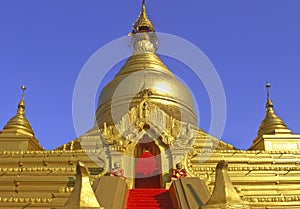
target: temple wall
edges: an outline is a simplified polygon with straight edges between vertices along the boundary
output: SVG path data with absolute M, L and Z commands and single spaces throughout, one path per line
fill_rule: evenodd
M 213 190 L 215 179 L 215 165 L 221 160 L 225 160 L 229 163 L 228 173 L 236 190 L 243 199 L 250 202 L 253 208 L 282 208 L 285 206 L 297 206 L 299 209 L 300 201 L 300 151 L 251 151 L 229 150 L 216 150 L 214 151 L 206 150 L 206 152 L 200 153 L 194 156 L 188 156 L 185 161 L 187 166 L 187 170 L 190 175 L 199 177 L 205 180 L 211 193 Z M 207 158 L 205 162 L 203 162 L 203 157 Z

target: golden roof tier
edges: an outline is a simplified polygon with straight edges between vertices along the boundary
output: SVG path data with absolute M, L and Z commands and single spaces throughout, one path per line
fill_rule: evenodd
M 261 136 L 265 134 L 288 133 L 292 133 L 287 127 L 285 123 L 276 115 L 273 108 L 273 104 L 270 97 L 270 87 L 271 87 L 270 83 L 268 83 L 266 84 L 267 92 L 266 112 L 266 115 L 261 124 L 258 132 L 258 136 Z
M 300 134 L 293 134 L 291 130 L 287 127 L 283 120 L 276 115 L 273 108 L 273 104 L 270 97 L 270 88 L 271 86 L 268 82 L 266 86 L 267 91 L 266 114 L 259 128 L 258 134 L 254 141 L 249 150 L 299 150 L 300 146 Z
M 104 123 L 108 125 L 112 125 L 119 121 L 123 115 L 129 112 L 132 108 L 137 106 L 143 102 L 154 104 L 167 114 L 178 120 L 192 124 L 197 126 L 197 118 L 195 112 L 193 98 L 188 88 L 180 81 L 176 77 L 161 60 L 155 52 L 158 46 L 157 37 L 153 26 L 146 13 L 145 3 L 143 2 L 142 10 L 138 19 L 134 26 L 132 34 L 132 44 L 134 48 L 134 54 L 128 59 L 126 63 L 112 81 L 105 86 L 100 95 L 96 116 L 99 127 L 102 128 Z
M 25 116 L 25 108 L 24 93 L 27 87 L 23 86 L 21 88 L 23 92 L 22 97 L 18 104 L 18 107 L 17 114 L 9 120 L 0 133 L 0 139 L 1 143 L 0 150 L 11 151 L 18 151 L 39 150 L 44 150 L 44 149 L 39 143 L 37 139 L 35 138 L 33 130 L 29 122 Z
M 8 133 L 13 133 L 30 136 L 34 136 L 34 133 L 31 126 L 29 122 L 25 116 L 25 108 L 24 93 L 27 87 L 23 86 L 21 88 L 23 92 L 22 95 L 22 97 L 18 104 L 18 107 L 17 114 L 9 120 L 3 129 L 3 131 L 1 132 Z

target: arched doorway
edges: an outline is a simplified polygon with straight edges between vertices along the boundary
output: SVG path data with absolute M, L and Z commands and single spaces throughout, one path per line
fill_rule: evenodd
M 142 138 L 139 141 L 135 148 L 135 160 L 136 158 L 135 167 L 135 188 L 160 188 L 162 184 L 161 185 L 162 178 L 161 173 L 161 163 L 160 150 L 153 139 L 146 134 L 144 134 Z

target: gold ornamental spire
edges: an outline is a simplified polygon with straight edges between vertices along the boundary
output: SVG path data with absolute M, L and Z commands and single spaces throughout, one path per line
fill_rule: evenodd
M 271 85 L 272 84 L 268 83 L 266 85 L 267 94 L 266 111 L 266 115 L 260 126 L 260 128 L 258 132 L 258 136 L 261 136 L 265 134 L 274 134 L 282 132 L 285 133 L 292 133 L 287 127 L 285 123 L 276 115 L 274 110 L 273 107 L 273 103 L 270 96 L 270 91 Z
M 266 85 L 267 94 L 267 98 L 266 107 L 267 112 L 273 112 L 274 114 L 273 105 L 273 104 L 270 97 L 270 91 L 271 85 L 272 84 L 268 83 Z
M 145 0 L 143 0 L 142 4 L 142 8 L 138 18 L 136 22 L 133 27 L 131 34 L 141 33 L 146 32 L 146 33 L 151 32 L 155 32 L 155 30 L 153 24 L 149 18 L 147 14 L 146 9 Z
M 18 107 L 17 114 L 20 114 L 24 115 L 25 113 L 25 109 L 24 94 L 25 94 L 26 86 L 22 85 L 21 87 L 22 91 L 22 95 L 21 99 L 18 104 Z
M 26 88 L 27 87 L 23 85 L 21 88 L 22 90 L 22 95 L 21 99 L 18 104 L 17 113 L 15 116 L 10 119 L 3 129 L 3 132 L 7 132 L 19 134 L 23 135 L 34 136 L 34 133 L 31 126 L 29 122 L 25 116 L 25 106 L 24 95 Z
M 133 26 L 133 28 L 129 36 L 132 36 L 131 44 L 134 48 L 134 54 L 155 53 L 158 47 L 158 39 L 153 25 L 147 14 L 146 9 L 145 0 L 143 0 L 142 4 L 142 8 L 138 18 L 136 22 Z

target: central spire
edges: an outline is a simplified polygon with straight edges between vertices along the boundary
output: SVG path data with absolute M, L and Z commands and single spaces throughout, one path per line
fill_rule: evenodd
M 133 27 L 132 31 L 129 35 L 131 38 L 130 46 L 134 48 L 134 51 L 112 81 L 107 84 L 103 89 L 100 95 L 96 116 L 98 125 L 101 130 L 106 125 L 111 127 L 123 119 L 129 113 L 138 111 L 132 108 L 142 107 L 142 103 L 145 99 L 141 93 L 145 90 L 151 92 L 151 96 L 146 99 L 151 103 L 152 107 L 157 107 L 168 115 L 177 120 L 186 122 L 197 125 L 197 118 L 195 112 L 194 101 L 190 91 L 167 67 L 156 53 L 158 46 L 158 38 L 152 23 L 146 13 L 146 8 L 145 1 L 143 1 L 141 10 L 138 18 Z M 139 119 L 144 120 L 144 118 Z
M 155 32 L 154 26 L 153 25 L 147 14 L 146 9 L 145 0 L 143 0 L 142 4 L 142 8 L 138 18 L 136 22 L 133 27 L 131 34 L 142 33 L 147 32 L 145 33 L 151 32 Z
M 138 18 L 136 22 L 133 26 L 133 28 L 129 36 L 133 36 L 132 37 L 131 45 L 132 44 L 134 48 L 134 54 L 141 54 L 149 52 L 151 53 L 155 53 L 158 47 L 158 39 L 153 25 L 147 14 L 146 9 L 145 0 L 143 0 L 142 4 L 142 8 Z

